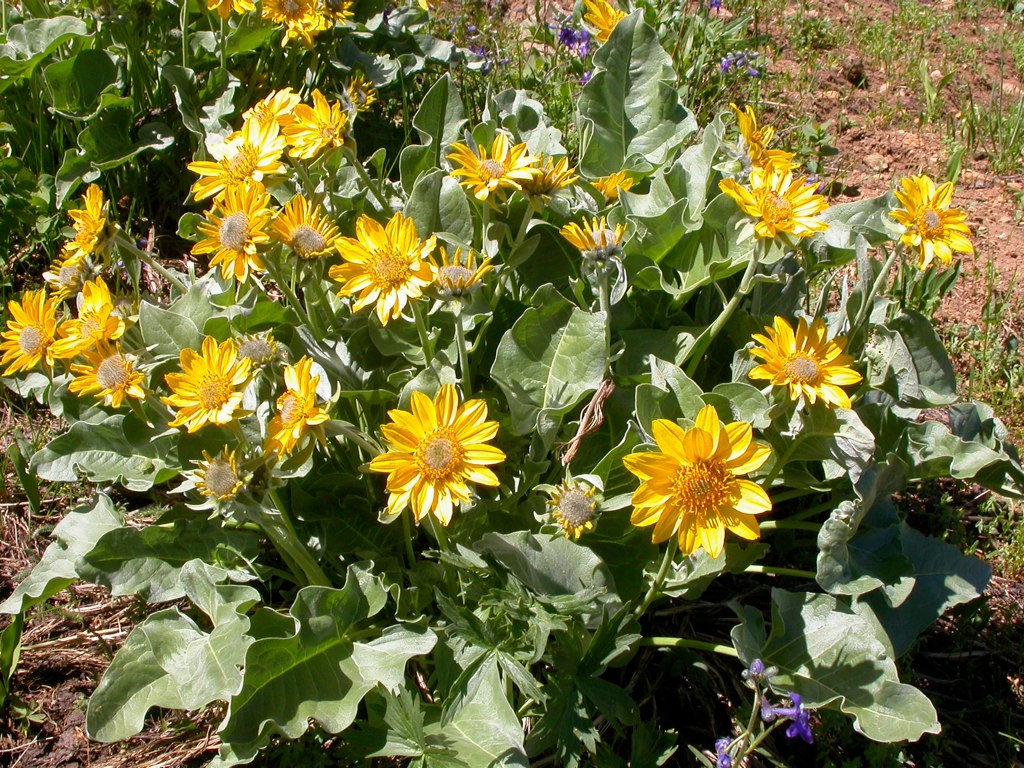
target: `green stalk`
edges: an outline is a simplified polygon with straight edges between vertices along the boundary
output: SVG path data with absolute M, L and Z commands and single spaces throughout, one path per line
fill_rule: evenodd
M 770 520 L 761 523 L 759 527 L 762 532 L 776 530 L 801 530 L 815 532 L 820 531 L 820 525 L 816 524 L 789 520 Z
M 598 289 L 599 309 L 604 315 L 605 345 L 606 354 L 610 353 L 611 345 L 611 317 L 610 292 L 608 276 L 608 271 L 606 265 L 601 265 L 598 277 Z M 610 359 L 607 364 L 610 366 Z
M 461 381 L 463 390 L 463 395 L 467 400 L 472 394 L 472 374 L 468 352 L 464 327 L 462 322 L 461 301 L 459 301 L 454 315 L 455 325 L 456 341 L 458 349 Z
M 355 155 L 353 151 L 347 147 L 343 147 L 342 149 L 345 156 L 357 172 L 363 182 L 376 199 L 381 206 L 384 212 L 390 212 L 390 204 L 377 185 L 370 178 L 362 164 Z
M 181 33 L 182 55 L 182 67 L 188 69 L 188 0 L 178 0 L 181 2 L 179 18 L 179 24 Z
M 751 259 L 742 277 L 736 292 L 715 321 L 696 339 L 693 346 L 687 356 L 691 359 L 686 371 L 688 376 L 693 377 L 706 349 L 729 320 L 741 302 L 750 293 L 752 280 L 756 273 L 767 246 L 766 241 L 758 241 L 755 245 Z
M 122 230 L 118 229 L 115 234 L 114 239 L 117 245 L 132 253 L 176 288 L 183 294 L 188 292 L 188 287 L 175 275 L 160 264 L 148 253 L 138 248 Z
M 756 565 L 750 565 L 743 571 L 746 573 L 751 573 L 781 576 L 789 576 L 808 579 L 812 580 L 816 579 L 816 574 L 806 570 L 779 567 Z
M 272 257 L 268 255 L 263 259 L 267 272 L 276 283 L 284 295 L 287 302 L 296 312 L 300 318 L 308 327 L 313 328 L 309 315 L 295 293 L 291 288 L 287 280 L 283 279 Z
M 636 621 L 644 614 L 651 604 L 659 595 L 677 550 L 677 540 L 675 536 L 669 538 L 668 545 L 658 572 L 651 584 L 641 603 L 634 612 L 633 617 Z
M 227 69 L 226 35 L 226 20 L 222 17 L 220 17 L 219 51 L 220 55 L 220 65 L 222 69 Z
M 382 453 L 380 446 L 376 445 L 368 436 L 353 427 L 350 427 L 338 421 L 334 421 L 331 428 L 366 451 L 369 457 L 372 458 Z
M 731 646 L 686 638 L 664 637 L 655 636 L 641 639 L 638 644 L 642 646 L 676 648 L 687 648 L 712 652 L 738 659 L 738 652 Z
M 886 281 L 893 264 L 902 252 L 901 244 L 897 242 L 878 275 L 873 283 L 869 293 L 864 299 L 863 303 L 859 309 L 855 320 L 851 329 L 851 333 L 859 329 L 870 313 L 870 309 L 873 303 L 873 299 L 879 292 Z
M 267 517 L 263 519 L 262 526 L 268 537 L 286 561 L 291 561 L 290 566 L 299 570 L 294 575 L 303 578 L 307 585 L 322 586 L 331 586 L 331 582 L 298 536 L 290 520 L 283 502 L 276 490 L 271 490 L 269 494 L 279 513 L 279 518 Z
M 404 510 L 401 514 L 405 543 L 406 553 L 408 560 L 408 566 L 410 570 L 414 568 L 416 560 L 415 553 L 413 545 L 411 525 L 409 520 L 409 516 Z
M 420 302 L 414 299 L 411 303 L 416 326 L 424 354 L 425 363 L 425 367 L 429 367 L 432 363 L 433 357 L 427 324 Z

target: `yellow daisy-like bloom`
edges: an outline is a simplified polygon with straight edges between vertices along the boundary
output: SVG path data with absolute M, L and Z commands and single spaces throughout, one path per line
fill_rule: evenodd
M 276 401 L 276 413 L 269 423 L 266 453 L 275 452 L 281 459 L 290 452 L 310 429 L 314 429 L 329 419 L 327 411 L 316 405 L 316 389 L 321 376 L 310 376 L 312 359 L 305 355 L 293 366 L 285 366 L 284 377 L 287 390 Z
M 261 368 L 274 361 L 279 355 L 278 345 L 270 334 L 245 334 L 238 345 L 238 353 L 240 358 L 250 360 L 252 367 Z
M 170 427 L 185 426 L 190 434 L 209 423 L 223 425 L 231 422 L 243 396 L 244 389 L 250 378 L 251 363 L 250 359 L 240 359 L 235 342 L 229 339 L 218 345 L 214 337 L 206 336 L 198 355 L 193 349 L 183 349 L 180 354 L 180 365 L 183 372 L 166 374 L 165 381 L 172 391 L 172 396 L 161 398 L 162 402 L 178 410 L 175 419 L 169 423 Z
M 225 447 L 218 456 L 211 456 L 206 451 L 202 452 L 203 460 L 197 461 L 197 469 L 192 472 L 196 489 L 203 495 L 221 501 L 229 501 L 235 498 L 244 485 L 243 479 L 238 467 L 239 461 L 236 451 L 230 451 Z
M 595 489 L 591 487 L 585 487 L 580 484 L 563 482 L 553 490 L 547 505 L 554 518 L 564 530 L 567 537 L 577 541 L 584 531 L 593 529 L 598 505 L 594 499 Z
M 69 251 L 66 247 L 62 252 L 62 258 L 54 262 L 47 271 L 42 274 L 56 301 L 60 302 L 80 292 L 84 284 L 86 272 L 86 261 L 78 255 L 68 255 Z
M 8 312 L 11 318 L 6 322 L 7 330 L 0 335 L 4 340 L 0 345 L 3 354 L 0 365 L 7 365 L 4 376 L 34 368 L 42 361 L 45 368 L 49 369 L 53 362 L 52 346 L 56 333 L 56 312 L 57 300 L 53 297 L 47 297 L 45 289 L 35 291 L 25 291 L 20 302 L 8 301 Z
M 319 205 L 310 205 L 303 195 L 298 194 L 287 203 L 281 213 L 275 218 L 270 230 L 271 236 L 288 247 L 299 257 L 306 260 L 321 257 L 334 250 L 339 237 L 339 230 L 326 216 Z
M 601 43 L 606 42 L 615 26 L 628 15 L 604 0 L 583 0 L 587 10 L 583 19 L 596 30 L 596 36 Z
M 69 390 L 79 396 L 94 395 L 114 408 L 120 408 L 126 397 L 141 400 L 145 398 L 145 392 L 142 386 L 143 374 L 135 370 L 133 362 L 122 354 L 118 345 L 112 346 L 106 343 L 101 343 L 96 348 L 85 351 L 86 364 L 71 364 L 70 371 L 75 378 L 69 383 Z
M 463 259 L 462 248 L 457 248 L 451 258 L 443 246 L 440 250 L 440 260 L 431 260 L 436 270 L 435 289 L 444 301 L 460 299 L 470 294 L 479 288 L 482 277 L 493 269 L 490 258 L 485 259 L 479 267 L 475 267 L 475 252 L 470 248 Z
M 793 169 L 794 165 L 793 160 L 795 155 L 789 152 L 768 149 L 775 139 L 775 129 L 767 125 L 759 127 L 756 115 L 752 107 L 747 104 L 742 111 L 734 104 L 729 104 L 736 116 L 739 129 L 754 168 L 774 168 L 778 173 L 783 174 Z
M 346 89 L 346 93 L 349 101 L 353 109 L 357 112 L 365 112 L 377 99 L 376 92 L 372 84 L 362 74 L 358 74 L 349 81 Z
M 492 142 L 489 158 L 486 147 L 478 147 L 479 154 L 463 143 L 455 143 L 447 157 L 452 164 L 458 167 L 450 173 L 454 178 L 462 177 L 460 184 L 469 189 L 478 200 L 486 201 L 492 193 L 496 194 L 506 189 L 522 190 L 524 182 L 531 180 L 538 172 L 535 166 L 538 159 L 529 154 L 525 142 L 511 147 L 508 137 L 500 132 Z
M 597 263 L 602 263 L 617 257 L 621 254 L 621 244 L 624 233 L 624 227 L 620 224 L 616 225 L 614 230 L 608 228 L 605 216 L 584 221 L 583 227 L 573 222 L 562 227 L 560 231 L 563 237 L 580 250 L 582 256 L 589 261 Z
M 339 101 L 329 105 L 324 95 L 316 88 L 312 93 L 313 107 L 301 103 L 294 108 L 292 121 L 284 130 L 285 137 L 290 146 L 289 155 L 301 159 L 309 159 L 326 147 L 339 147 L 344 145 L 348 116 Z
M 693 428 L 686 431 L 670 420 L 655 420 L 652 425 L 652 432 L 660 452 L 632 453 L 623 459 L 624 467 L 643 481 L 632 497 L 633 511 L 630 522 L 639 527 L 654 525 L 652 541 L 657 544 L 676 534 L 682 554 L 690 556 L 703 547 L 714 558 L 723 551 L 726 528 L 744 539 L 756 540 L 760 532 L 755 515 L 769 511 L 772 505 L 767 493 L 757 484 L 741 477 L 760 468 L 770 456 L 770 448 L 752 441 L 752 427 L 746 422 L 721 423 L 713 406 L 705 406 L 699 413 Z
M 252 182 L 262 183 L 266 177 L 281 175 L 285 172 L 285 166 L 280 160 L 286 146 L 285 140 L 280 134 L 280 127 L 276 121 L 261 122 L 257 119 L 245 121 L 241 130 L 228 147 L 227 156 L 218 161 L 197 161 L 189 164 L 187 168 L 200 176 L 191 189 L 194 200 L 200 201 Z
M 84 208 L 67 211 L 73 222 L 75 237 L 64 246 L 66 260 L 74 258 L 83 259 L 89 255 L 101 252 L 109 241 L 111 236 L 111 230 L 104 215 L 104 197 L 98 185 L 90 184 L 82 198 Z
M 126 329 L 125 320 L 116 312 L 110 292 L 102 278 L 98 277 L 93 281 L 86 282 L 78 299 L 78 317 L 67 320 L 60 325 L 59 331 L 61 338 L 53 343 L 51 352 L 55 359 L 69 359 L 105 341 L 112 341 L 121 337 Z
M 862 381 L 862 375 L 849 367 L 854 361 L 851 356 L 843 354 L 847 339 L 840 337 L 828 341 L 825 322 L 817 317 L 809 327 L 805 319 L 798 319 L 796 332 L 783 317 L 775 317 L 773 326 L 765 326 L 765 334 L 753 334 L 753 340 L 764 346 L 750 348 L 751 355 L 766 362 L 749 372 L 750 379 L 768 381 L 777 386 L 788 385 L 791 400 L 796 400 L 802 397 L 813 404 L 819 396 L 828 406 L 851 408 L 849 396 L 839 387 L 856 384 Z
M 207 6 L 208 10 L 216 10 L 220 18 L 226 20 L 228 19 L 232 11 L 242 14 L 255 10 L 255 4 L 250 0 L 207 0 Z
M 965 237 L 971 234 L 964 211 L 950 208 L 954 189 L 952 182 L 946 182 L 937 188 L 930 177 L 924 175 L 901 179 L 901 189 L 895 190 L 895 195 L 904 208 L 893 210 L 889 215 L 907 229 L 900 239 L 905 246 L 918 252 L 918 268 L 925 271 L 936 258 L 945 266 L 951 265 L 953 252 L 974 253 L 973 244 Z
M 331 25 L 320 9 L 319 0 L 263 0 L 262 9 L 263 18 L 285 26 L 285 35 L 281 43 L 286 46 L 289 40 L 299 40 L 308 47 L 313 46 L 313 38 Z
M 408 301 L 420 297 L 424 288 L 435 280 L 435 270 L 429 259 L 436 245 L 436 237 L 432 235 L 425 241 L 420 241 L 413 222 L 398 211 L 384 227 L 367 215 L 360 216 L 356 223 L 356 239 L 345 237 L 338 239 L 337 248 L 346 262 L 329 268 L 329 276 L 342 284 L 338 296 L 358 295 L 352 310 L 357 312 L 375 302 L 377 315 L 382 325 L 400 316 Z
M 608 202 L 618 200 L 620 191 L 628 191 L 635 185 L 635 180 L 623 171 L 618 171 L 608 176 L 598 179 L 593 182 L 594 187 L 598 189 Z
M 395 409 L 388 411 L 392 422 L 380 428 L 391 450 L 372 459 L 369 465 L 370 470 L 389 474 L 386 489 L 390 493 L 386 515 L 393 517 L 410 508 L 417 523 L 431 514 L 445 527 L 450 523 L 454 508 L 472 500 L 467 482 L 495 488 L 500 483 L 489 466 L 502 462 L 507 457 L 500 449 L 487 444 L 497 433 L 499 423 L 487 420 L 487 406 L 483 400 L 473 399 L 459 405 L 459 395 L 453 385 L 442 385 L 434 401 L 422 393 L 414 391 L 411 397 L 411 412 Z
M 232 276 L 241 283 L 248 278 L 250 271 L 261 272 L 265 266 L 258 252 L 258 247 L 269 242 L 270 236 L 265 230 L 274 215 L 269 206 L 270 198 L 261 184 L 247 184 L 226 189 L 223 195 L 215 200 L 206 220 L 198 224 L 197 229 L 206 238 L 196 243 L 191 252 L 195 255 L 213 253 L 210 263 L 211 269 L 219 266 L 222 278 L 226 280 Z
M 255 120 L 261 126 L 275 121 L 282 129 L 292 121 L 292 112 L 301 100 L 298 94 L 294 93 L 290 86 L 271 92 L 243 114 L 243 121 Z
M 532 178 L 523 180 L 521 184 L 522 190 L 532 198 L 540 198 L 550 196 L 571 185 L 578 180 L 575 169 L 569 166 L 567 157 L 560 158 L 556 161 L 550 157 L 542 156 L 538 160 L 538 165 L 535 173 Z
M 814 218 L 829 207 L 825 197 L 815 193 L 816 185 L 803 178 L 794 179 L 791 172 L 779 173 L 771 168 L 753 170 L 750 175 L 751 189 L 746 189 L 730 178 L 719 182 L 720 189 L 735 201 L 744 213 L 756 219 L 754 229 L 757 235 L 764 238 L 774 238 L 780 234 L 791 235 L 802 238 L 828 229 L 828 224 Z
M 351 0 L 323 0 L 321 12 L 325 18 L 336 23 L 343 23 L 349 20 L 353 17 Z

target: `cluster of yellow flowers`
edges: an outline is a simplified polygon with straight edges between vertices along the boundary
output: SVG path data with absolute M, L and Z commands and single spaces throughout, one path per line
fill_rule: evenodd
M 343 24 L 352 18 L 351 0 L 262 0 L 262 17 L 285 27 L 284 45 L 290 40 L 298 40 L 310 47 L 316 35 L 338 24 Z M 206 0 L 208 10 L 216 11 L 222 20 L 227 20 L 232 13 L 245 14 L 255 10 L 254 0 Z

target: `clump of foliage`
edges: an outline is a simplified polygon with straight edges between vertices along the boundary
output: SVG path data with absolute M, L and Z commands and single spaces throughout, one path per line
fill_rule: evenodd
M 86 479 L 102 490 L 63 518 L 43 559 L 0 608 L 16 617 L 82 578 L 154 605 L 118 651 L 87 706 L 89 736 L 109 743 L 137 734 L 151 708 L 195 710 L 224 702 L 217 766 L 249 763 L 276 737 L 300 739 L 314 720 L 352 763 L 381 756 L 455 765 L 660 764 L 682 745 L 628 684 L 639 647 L 733 656 L 751 691 L 751 712 L 728 733 L 686 746 L 705 765 L 729 766 L 755 751 L 774 730 L 812 742 L 814 709 L 844 712 L 868 740 L 912 741 L 941 728 L 925 694 L 901 680 L 896 662 L 944 611 L 981 594 L 988 566 L 909 526 L 890 498 L 910 483 L 949 475 L 1020 497 L 1024 473 L 990 407 L 958 400 L 953 369 L 915 290 L 889 296 L 890 274 L 924 287 L 971 244 L 950 185 L 915 176 L 879 198 L 830 207 L 751 108 L 718 110 L 701 122 L 680 98 L 680 75 L 648 14 L 586 0 L 584 21 L 595 39 L 591 73 L 574 107 L 575 157 L 533 93 L 512 89 L 488 93 L 479 121 L 471 121 L 452 76 L 434 77 L 410 119 L 413 134 L 395 152 L 372 133 L 374 110 L 426 54 L 387 52 L 425 19 L 423 7 L 373 12 L 373 3 L 264 3 L 262 24 L 244 0 L 224 1 L 207 44 L 223 65 L 242 31 L 308 45 L 309 65 L 355 61 L 343 80 L 317 80 L 319 69 L 228 91 L 184 121 L 203 143 L 180 170 L 200 211 L 183 213 L 177 231 L 197 258 L 170 263 L 136 240 L 95 183 L 69 213 L 74 231 L 41 288 L 14 302 L 0 349 L 7 387 L 47 405 L 70 426 L 30 458 L 32 472 L 50 482 Z M 764 588 L 764 601 L 723 600 L 736 619 L 721 637 L 665 636 L 652 610 L 665 602 L 692 603 L 722 583 Z M 838 277 L 853 262 L 859 276 L 852 286 Z

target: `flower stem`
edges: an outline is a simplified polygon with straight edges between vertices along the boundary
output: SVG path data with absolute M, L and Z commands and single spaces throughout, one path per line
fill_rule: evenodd
M 673 648 L 687 648 L 708 651 L 732 657 L 738 659 L 738 653 L 732 646 L 686 638 L 664 637 L 656 636 L 643 638 L 639 642 L 640 646 L 664 647 Z
M 263 259 L 267 272 L 276 283 L 284 295 L 287 302 L 294 310 L 307 327 L 314 328 L 309 315 L 295 293 L 291 288 L 288 281 L 280 273 L 274 260 L 269 256 Z
M 421 302 L 417 300 L 412 300 L 411 304 L 416 326 L 424 356 L 425 367 L 429 367 L 433 359 L 432 347 L 429 335 L 426 318 L 423 313 Z
M 767 575 L 788 576 L 813 580 L 816 578 L 816 573 L 805 570 L 779 567 L 755 565 L 751 565 L 746 568 L 744 572 L 749 573 L 758 573 Z
M 658 572 L 651 584 L 641 603 L 634 612 L 633 617 L 636 621 L 644 614 L 651 604 L 659 595 L 677 550 L 677 541 L 674 536 L 669 538 L 669 542 L 665 554 Z
M 456 340 L 458 351 L 462 387 L 464 397 L 468 399 L 472 394 L 472 374 L 466 341 L 465 332 L 462 321 L 461 302 L 454 314 Z
M 864 297 L 864 301 L 859 309 L 855 320 L 851 329 L 851 332 L 855 331 L 860 328 L 870 314 L 870 310 L 873 304 L 873 300 L 887 280 L 889 272 L 902 251 L 901 244 L 897 243 L 883 265 L 868 294 Z
M 344 147 L 343 150 L 344 155 L 355 169 L 363 182 L 373 195 L 386 213 L 390 212 L 390 204 L 379 188 L 370 178 L 362 164 L 351 149 Z
M 227 55 L 226 46 L 227 42 L 226 37 L 226 21 L 222 16 L 220 19 L 220 34 L 219 38 L 220 46 L 220 65 L 222 69 L 227 69 Z M 186 2 L 188 0 L 182 0 L 182 2 Z
M 771 520 L 760 523 L 760 529 L 762 532 L 776 530 L 800 530 L 816 532 L 821 529 L 819 524 L 789 520 Z
M 411 525 L 409 519 L 409 515 L 403 511 L 401 514 L 406 549 L 406 553 L 408 560 L 408 566 L 410 570 L 414 568 L 416 560 L 415 553 L 413 545 Z
M 279 513 L 278 517 L 267 516 L 262 522 L 262 526 L 268 537 L 298 577 L 304 580 L 307 585 L 330 586 L 331 582 L 298 536 L 288 516 L 286 507 L 276 490 L 271 490 L 269 494 Z
M 187 293 L 188 288 L 179 278 L 164 267 L 149 254 L 136 246 L 131 240 L 122 230 L 118 229 L 115 235 L 115 242 L 121 247 L 133 254 L 165 279 L 182 293 Z
M 687 356 L 691 359 L 686 371 L 689 376 L 694 376 L 707 348 L 729 320 L 741 302 L 750 293 L 752 280 L 756 273 L 767 247 L 766 243 L 760 241 L 755 244 L 751 259 L 741 279 L 740 284 L 732 298 L 713 323 L 698 336 Z
M 370 439 L 366 434 L 354 427 L 350 426 L 339 420 L 334 420 L 330 425 L 332 430 L 337 432 L 347 439 L 360 447 L 367 453 L 369 458 L 373 458 L 383 452 L 380 446 Z
M 606 358 L 609 355 L 611 346 L 611 323 L 610 294 L 607 268 L 601 267 L 598 276 L 598 291 L 599 309 L 604 315 L 605 345 Z M 610 359 L 607 364 L 610 365 Z

